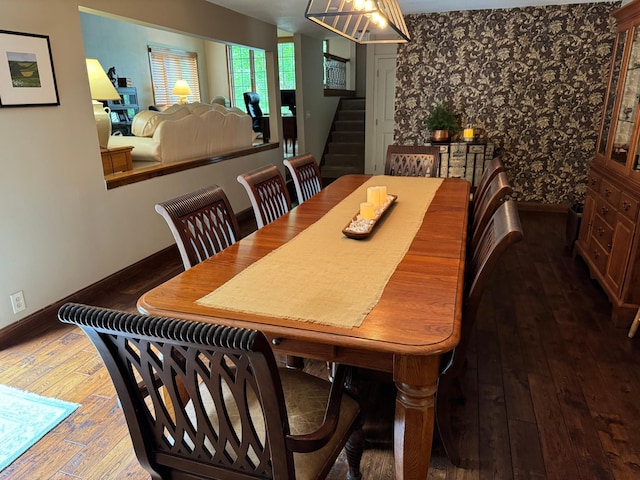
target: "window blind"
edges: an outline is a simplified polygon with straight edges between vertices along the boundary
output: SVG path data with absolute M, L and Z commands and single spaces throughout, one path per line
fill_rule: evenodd
M 200 102 L 200 96 L 198 76 L 197 54 L 194 52 L 189 52 L 176 49 L 152 46 L 148 46 L 148 50 L 153 88 L 154 103 L 159 106 L 167 106 L 178 102 L 178 97 L 171 93 L 177 80 L 182 79 L 186 81 L 193 93 L 187 97 L 189 102 Z

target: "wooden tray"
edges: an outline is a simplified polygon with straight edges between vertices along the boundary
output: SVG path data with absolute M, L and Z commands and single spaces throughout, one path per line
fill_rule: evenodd
M 394 203 L 397 199 L 397 195 L 387 194 L 388 201 L 387 204 L 379 211 L 373 219 L 369 220 L 358 220 L 359 212 L 354 215 L 354 216 L 341 232 L 348 237 L 354 239 L 363 239 L 368 237 L 372 232 L 374 228 L 379 221 Z M 362 226 L 362 229 L 352 229 L 352 225 L 354 222 L 358 222 L 359 226 Z

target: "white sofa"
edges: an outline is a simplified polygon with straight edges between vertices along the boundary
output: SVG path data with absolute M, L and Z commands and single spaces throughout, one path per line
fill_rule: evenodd
M 255 136 L 252 127 L 252 118 L 237 107 L 228 108 L 218 104 L 192 103 L 194 104 L 174 105 L 161 112 L 155 111 L 141 111 L 132 120 L 132 136 L 110 136 L 108 147 L 133 146 L 132 161 L 139 161 L 169 163 L 187 160 L 205 158 L 231 151 L 252 146 Z

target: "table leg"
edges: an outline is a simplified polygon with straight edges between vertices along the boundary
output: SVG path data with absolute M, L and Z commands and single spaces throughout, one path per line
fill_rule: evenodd
M 439 356 L 435 355 L 427 357 L 397 357 L 394 361 L 394 377 L 398 391 L 396 400 L 394 428 L 394 453 L 396 480 L 425 480 L 428 474 L 434 430 L 435 408 L 435 395 L 437 387 Z

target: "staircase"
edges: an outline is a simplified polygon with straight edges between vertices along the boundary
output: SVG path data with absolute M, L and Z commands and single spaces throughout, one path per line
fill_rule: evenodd
M 364 174 L 365 128 L 365 98 L 342 98 L 338 106 L 333 124 L 321 163 L 321 172 L 325 185 L 341 176 L 347 174 Z

